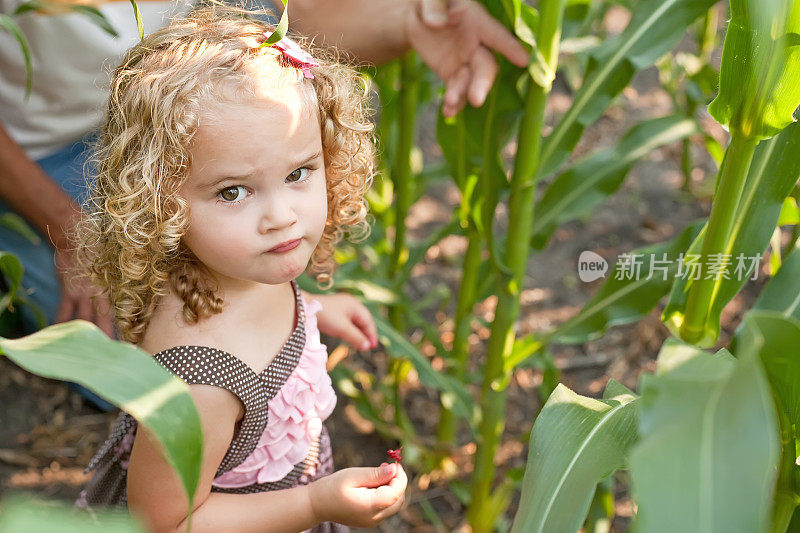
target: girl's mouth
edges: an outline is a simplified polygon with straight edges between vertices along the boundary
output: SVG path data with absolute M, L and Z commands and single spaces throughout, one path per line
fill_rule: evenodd
M 287 241 L 282 243 L 268 250 L 269 253 L 281 253 L 289 251 L 297 247 L 301 243 L 301 239 L 295 239 L 297 240 Z

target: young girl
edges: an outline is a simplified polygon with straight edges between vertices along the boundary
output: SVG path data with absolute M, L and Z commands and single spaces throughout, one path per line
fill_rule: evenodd
M 82 262 L 95 282 L 107 291 L 114 307 L 120 337 L 147 350 L 162 365 L 187 382 L 201 418 L 204 438 L 201 476 L 194 504 L 192 531 L 341 531 L 344 525 L 371 526 L 399 510 L 408 479 L 399 464 L 333 471 L 329 437 L 322 423 L 337 401 L 326 368 L 327 348 L 320 343 L 319 331 L 339 336 L 363 349 L 377 345 L 374 322 L 365 307 L 348 295 L 306 296 L 294 281 L 310 264 L 322 282 L 331 282 L 334 246 L 348 230 L 367 231 L 364 195 L 372 180 L 374 150 L 366 109 L 366 92 L 355 71 L 315 52 L 313 56 L 287 37 L 272 46 L 263 45 L 271 30 L 237 9 L 215 7 L 198 9 L 148 37 L 129 51 L 113 75 L 109 104 L 98 157 L 98 173 L 89 212 L 78 231 Z M 155 531 L 184 531 L 189 501 L 151 434 L 123 411 L 110 437 L 88 465 L 96 471 L 77 505 L 125 504 Z

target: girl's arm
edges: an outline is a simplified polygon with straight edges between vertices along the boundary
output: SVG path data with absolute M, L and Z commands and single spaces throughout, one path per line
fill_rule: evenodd
M 364 350 L 373 349 L 378 346 L 377 330 L 374 319 L 369 309 L 354 296 L 346 293 L 338 293 L 321 295 L 308 293 L 300 291 L 306 301 L 317 299 L 323 307 L 317 314 L 317 324 L 321 333 L 342 339 L 349 343 L 356 350 Z
M 194 504 L 192 531 L 196 533 L 227 531 L 245 532 L 282 531 L 302 531 L 324 521 L 342 521 L 355 525 L 372 525 L 395 512 L 402 503 L 407 478 L 400 468 L 391 471 L 371 468 L 352 468 L 339 471 L 310 485 L 291 489 L 250 494 L 211 493 L 211 483 L 232 439 L 237 418 L 244 410 L 237 397 L 225 389 L 206 385 L 190 385 L 189 389 L 201 419 L 204 445 L 200 478 Z M 131 452 L 127 482 L 129 510 L 146 522 L 149 530 L 157 532 L 186 531 L 188 502 L 177 475 L 163 458 L 160 445 L 148 431 L 140 426 Z

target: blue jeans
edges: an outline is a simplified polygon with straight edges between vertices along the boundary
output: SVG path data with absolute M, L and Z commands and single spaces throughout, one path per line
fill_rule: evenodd
M 44 314 L 49 325 L 53 323 L 61 299 L 61 288 L 56 272 L 54 260 L 54 249 L 47 237 L 34 228 L 41 240 L 37 245 L 13 230 L 0 225 L 0 250 L 11 252 L 18 257 L 24 268 L 22 283 L 23 289 Z M 88 144 L 95 135 L 91 135 L 55 153 L 36 162 L 68 195 L 81 204 L 85 200 L 88 190 L 88 185 L 84 175 L 84 165 L 90 153 Z M 22 334 L 32 333 L 39 329 L 39 322 L 32 310 L 24 306 L 19 306 Z M 88 401 L 103 411 L 111 411 L 114 406 L 80 385 L 69 383 L 70 388 L 77 391 Z M 6 204 L 0 201 L 0 214 L 12 211 Z
M 48 323 L 53 323 L 60 301 L 61 290 L 54 264 L 54 249 L 50 243 L 49 238 L 33 228 L 40 238 L 39 244 L 34 244 L 14 230 L 0 226 L 0 250 L 14 253 L 20 260 L 24 268 L 22 284 L 30 299 L 43 311 Z M 89 155 L 88 143 L 90 136 L 36 162 L 69 196 L 79 202 L 84 200 L 88 190 L 83 171 L 83 166 Z M 23 333 L 28 334 L 39 329 L 38 321 L 32 311 L 22 306 L 20 310 Z M 0 215 L 13 210 L 0 200 Z

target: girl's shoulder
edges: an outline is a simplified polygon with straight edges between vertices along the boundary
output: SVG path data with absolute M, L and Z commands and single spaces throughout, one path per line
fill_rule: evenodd
M 139 346 L 150 354 L 157 354 L 174 348 L 197 347 L 205 347 L 230 355 L 246 364 L 257 374 L 267 367 L 275 356 L 280 351 L 299 325 L 295 303 L 287 298 L 286 305 L 272 305 L 262 313 L 254 313 L 248 318 L 224 312 L 201 320 L 194 324 L 188 324 L 183 318 L 183 303 L 177 296 L 167 295 L 159 304 L 149 322 L 144 336 Z M 298 301 L 296 305 L 303 305 Z

